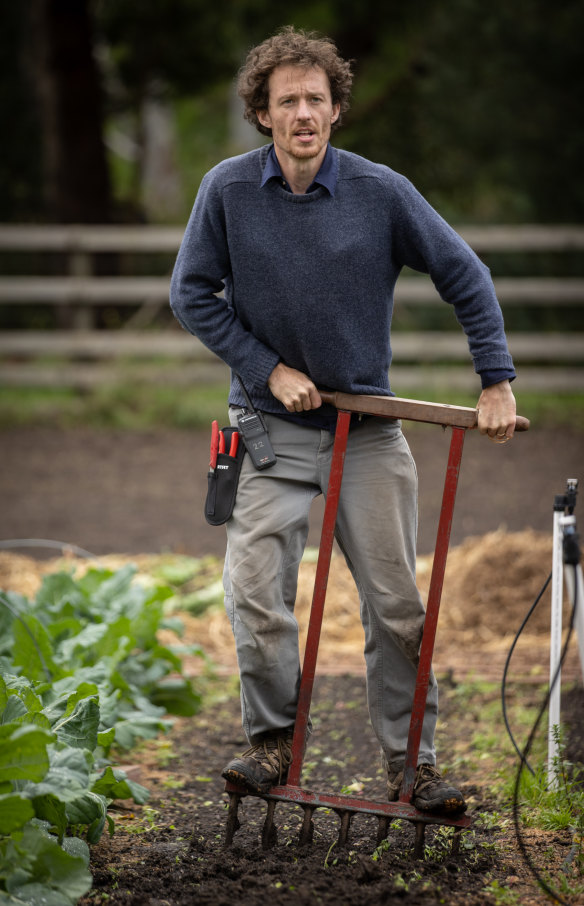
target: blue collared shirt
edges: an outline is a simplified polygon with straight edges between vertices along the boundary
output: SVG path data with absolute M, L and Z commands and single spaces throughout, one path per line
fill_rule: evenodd
M 334 197 L 338 174 L 338 169 L 337 162 L 331 148 L 330 143 L 328 143 L 324 159 L 318 172 L 314 180 L 308 188 L 307 193 L 314 191 L 318 186 L 322 186 L 327 189 L 330 195 Z M 272 179 L 277 179 L 284 188 L 291 192 L 291 189 L 284 177 L 278 160 L 275 151 L 274 145 L 272 145 L 269 151 L 265 166 L 262 174 L 261 187 Z

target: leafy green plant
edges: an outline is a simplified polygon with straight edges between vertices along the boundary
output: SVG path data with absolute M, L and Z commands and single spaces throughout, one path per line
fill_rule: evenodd
M 173 591 L 165 587 L 134 582 L 135 569 L 130 565 L 115 572 L 92 568 L 78 580 L 66 571 L 47 576 L 34 601 L 14 593 L 0 593 L 0 900 L 7 903 L 44 903 L 50 906 L 73 904 L 91 887 L 88 845 L 98 841 L 107 825 L 111 834 L 114 826 L 106 811 L 111 800 L 131 798 L 143 805 L 149 792 L 110 763 L 112 751 L 131 748 L 138 739 L 151 738 L 169 726 L 168 713 L 193 714 L 201 703 L 190 682 L 181 675 L 181 661 L 174 651 L 159 644 L 156 631 L 165 625 L 163 604 Z

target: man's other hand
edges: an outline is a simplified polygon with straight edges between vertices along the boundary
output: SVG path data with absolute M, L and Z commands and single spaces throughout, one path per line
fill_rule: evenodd
M 268 379 L 268 386 L 274 397 L 280 401 L 289 412 L 299 412 L 319 408 L 323 403 L 316 387 L 307 375 L 280 362 L 274 369 Z
M 507 380 L 490 386 L 483 390 L 477 404 L 478 418 L 478 429 L 481 434 L 486 434 L 494 443 L 505 443 L 512 438 L 515 430 L 516 414 L 516 405 L 509 381 Z

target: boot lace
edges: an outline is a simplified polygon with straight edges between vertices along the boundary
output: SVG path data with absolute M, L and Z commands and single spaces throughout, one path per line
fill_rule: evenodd
M 277 772 L 278 776 L 278 781 L 281 782 L 285 770 L 291 763 L 292 759 L 291 740 L 283 736 L 269 737 L 253 745 L 248 749 L 242 753 L 242 757 L 252 757 L 265 769 L 271 772 Z
M 444 783 L 439 771 L 435 766 L 427 764 L 423 764 L 418 766 L 415 785 L 415 789 L 417 793 L 435 783 Z
M 416 793 L 418 793 L 433 783 L 444 783 L 439 771 L 435 766 L 428 764 L 422 764 L 417 767 L 414 786 Z M 404 769 L 394 772 L 388 769 L 388 785 L 390 789 L 399 791 L 403 782 Z

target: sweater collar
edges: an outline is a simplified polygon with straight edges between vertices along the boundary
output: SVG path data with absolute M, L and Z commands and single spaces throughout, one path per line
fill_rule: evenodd
M 336 157 L 331 146 L 328 142 L 324 159 L 320 168 L 314 180 L 307 190 L 307 194 L 313 191 L 319 186 L 326 188 L 330 195 L 334 197 L 338 175 L 338 165 Z M 288 184 L 284 179 L 274 148 L 272 143 L 268 152 L 266 162 L 262 173 L 262 177 L 260 185 L 262 188 L 269 180 L 276 179 L 290 192 Z

